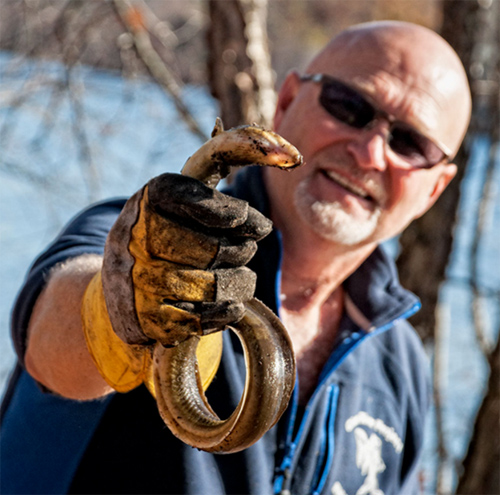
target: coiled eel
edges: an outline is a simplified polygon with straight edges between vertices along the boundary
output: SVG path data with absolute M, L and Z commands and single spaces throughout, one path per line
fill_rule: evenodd
M 161 417 L 174 435 L 187 444 L 204 451 L 220 453 L 233 453 L 245 449 L 254 443 L 276 423 L 286 408 L 295 385 L 295 360 L 291 342 L 286 330 L 276 315 L 261 302 L 255 298 L 245 304 L 245 314 L 238 323 L 230 327 L 241 341 L 245 356 L 246 370 L 245 387 L 239 403 L 228 419 L 220 419 L 210 406 L 204 393 L 198 371 L 196 353 L 199 337 L 194 337 L 170 349 L 156 344 L 153 359 L 153 376 L 156 400 Z M 211 138 L 186 163 L 181 173 L 195 178 L 214 188 L 229 172 L 229 166 L 263 165 L 290 169 L 302 164 L 302 157 L 294 147 L 280 136 L 257 125 L 245 126 L 224 130 L 221 122 L 218 118 Z

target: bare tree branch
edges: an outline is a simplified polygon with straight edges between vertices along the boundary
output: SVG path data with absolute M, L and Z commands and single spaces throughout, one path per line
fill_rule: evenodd
M 268 0 L 241 0 L 244 7 L 244 13 L 246 21 L 246 37 L 248 41 L 247 50 L 247 54 L 252 62 L 252 72 L 258 88 L 256 105 L 257 119 L 251 119 L 257 121 L 268 127 L 271 127 L 273 119 L 276 103 L 275 79 L 271 64 L 271 59 L 268 44 L 267 30 L 266 27 Z
M 204 142 L 209 138 L 201 129 L 193 116 L 182 100 L 179 87 L 174 77 L 169 69 L 153 47 L 147 30 L 144 21 L 144 17 L 139 7 L 128 0 L 114 0 L 114 4 L 117 12 L 126 28 L 131 33 L 138 54 L 148 69 L 151 75 L 172 98 L 177 110 L 188 126 L 190 130 Z
M 271 66 L 267 35 L 267 0 L 209 0 L 210 23 L 208 34 L 209 54 L 208 59 L 208 77 L 212 93 L 219 101 L 223 121 L 229 127 L 256 122 L 267 126 L 271 125 L 275 107 L 274 76 Z
M 81 99 L 81 95 L 82 91 L 77 89 L 77 85 L 72 74 L 71 67 L 68 67 L 66 73 L 67 94 L 68 94 L 72 108 L 72 128 L 78 148 L 79 159 L 79 163 L 82 168 L 87 184 L 87 193 L 89 201 L 92 202 L 98 198 L 100 185 L 98 168 L 93 159 L 92 148 L 90 145 L 85 128 L 85 113 Z

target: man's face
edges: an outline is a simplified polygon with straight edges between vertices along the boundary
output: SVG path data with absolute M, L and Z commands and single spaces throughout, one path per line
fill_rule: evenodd
M 340 122 L 329 114 L 319 102 L 321 84 L 310 81 L 301 81 L 297 74 L 291 74 L 284 85 L 275 121 L 277 131 L 296 146 L 304 156 L 305 165 L 291 173 L 278 175 L 273 171 L 266 171 L 268 188 L 274 201 L 278 224 L 282 228 L 285 221 L 298 219 L 320 237 L 344 245 L 356 245 L 362 243 L 380 242 L 401 232 L 412 220 L 425 212 L 437 198 L 457 171 L 454 165 L 441 163 L 430 169 L 413 169 L 386 144 L 389 123 L 382 119 L 367 129 L 357 129 Z M 449 107 L 446 92 L 440 89 L 445 86 L 446 70 L 430 70 L 421 74 L 421 60 L 393 60 L 385 54 L 381 56 L 368 49 L 355 56 L 334 54 L 319 61 L 306 72 L 325 73 L 354 87 L 379 109 L 425 134 L 453 147 L 457 139 L 447 120 L 457 117 L 443 110 Z

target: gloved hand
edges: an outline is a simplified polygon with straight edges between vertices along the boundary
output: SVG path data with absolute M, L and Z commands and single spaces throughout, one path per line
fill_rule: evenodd
M 127 391 L 145 381 L 150 385 L 151 363 L 151 344 L 158 342 L 165 346 L 174 346 L 194 335 L 203 336 L 236 322 L 243 316 L 245 302 L 253 297 L 255 286 L 255 273 L 243 266 L 251 259 L 257 248 L 256 242 L 270 232 L 272 225 L 270 221 L 244 201 L 227 196 L 195 179 L 176 174 L 164 174 L 152 180 L 129 200 L 108 235 L 102 269 L 89 286 L 82 309 L 83 320 L 88 344 L 97 366 L 110 385 L 120 391 Z M 221 348 L 219 334 L 210 339 L 201 339 L 198 353 L 208 353 L 211 357 L 200 361 L 211 362 L 203 381 L 209 380 L 217 369 Z
M 152 356 L 158 341 L 164 346 L 176 346 L 193 336 L 201 336 L 196 348 L 197 366 L 202 386 L 206 388 L 217 370 L 222 350 L 221 332 L 211 333 L 237 321 L 247 314 L 243 304 L 252 298 L 255 286 L 255 275 L 243 266 L 255 253 L 257 241 L 271 231 L 271 222 L 243 201 L 226 196 L 212 188 L 228 173 L 231 166 L 260 165 L 291 169 L 303 163 L 299 151 L 280 136 L 255 125 L 224 130 L 221 120 L 217 118 L 211 138 L 187 160 L 182 171 L 183 176 L 167 174 L 155 178 L 128 201 L 107 238 L 102 269 L 89 284 L 82 305 L 82 322 L 89 350 L 99 371 L 114 389 L 125 392 L 144 382 L 154 395 Z M 260 322 L 268 333 L 284 336 L 286 332 L 275 315 L 266 308 L 258 311 Z M 273 357 L 286 368 L 293 359 L 289 343 L 284 343 L 285 350 Z M 273 380 L 288 390 L 293 389 L 278 377 L 274 375 Z M 257 343 L 256 352 L 262 347 Z
M 243 303 L 252 298 L 255 288 L 255 274 L 244 266 L 257 250 L 256 241 L 270 232 L 272 225 L 270 221 L 243 201 L 223 194 L 194 179 L 176 174 L 164 174 L 150 181 L 146 187 L 129 201 L 110 233 L 107 243 L 103 268 L 103 283 L 108 309 L 114 329 L 121 339 L 130 344 L 141 344 L 159 341 L 165 346 L 174 346 L 193 335 L 203 335 L 237 321 L 243 316 Z

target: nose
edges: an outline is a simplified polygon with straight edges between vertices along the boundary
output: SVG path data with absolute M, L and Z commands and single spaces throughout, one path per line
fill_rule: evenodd
M 387 144 L 387 135 L 388 131 L 387 124 L 381 122 L 367 129 L 359 131 L 356 137 L 351 140 L 347 147 L 348 151 L 352 153 L 361 167 L 368 169 L 372 169 L 380 171 L 384 171 L 387 166 L 386 148 Z

